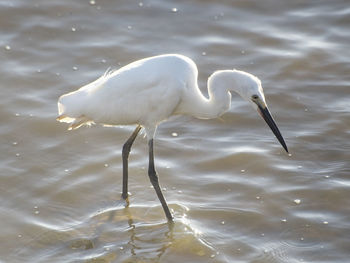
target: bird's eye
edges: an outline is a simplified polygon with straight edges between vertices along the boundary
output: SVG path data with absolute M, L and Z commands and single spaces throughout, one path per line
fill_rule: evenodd
M 255 100 L 257 100 L 259 98 L 258 95 L 252 95 L 252 99 Z

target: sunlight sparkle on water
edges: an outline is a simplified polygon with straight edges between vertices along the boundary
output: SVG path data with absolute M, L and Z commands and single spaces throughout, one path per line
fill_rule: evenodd
M 233 147 L 229 147 L 227 150 L 233 153 L 264 153 L 268 151 L 269 150 L 261 148 L 249 146 L 231 146 Z
M 296 204 L 300 204 L 301 202 L 301 200 L 299 199 L 295 199 L 294 202 Z
M 202 233 L 201 231 L 192 224 L 191 225 L 190 220 L 187 219 L 187 215 L 185 214 L 180 218 L 180 222 L 184 225 L 184 230 L 187 232 L 193 232 L 193 234 L 197 236 L 197 235 L 201 235 Z

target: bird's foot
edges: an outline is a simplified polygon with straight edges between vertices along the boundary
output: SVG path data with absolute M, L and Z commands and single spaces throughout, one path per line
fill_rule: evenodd
M 129 200 L 128 195 L 129 197 L 130 193 L 126 193 L 124 194 L 123 192 L 121 196 L 124 201 L 125 199 L 125 207 L 128 207 L 129 205 Z

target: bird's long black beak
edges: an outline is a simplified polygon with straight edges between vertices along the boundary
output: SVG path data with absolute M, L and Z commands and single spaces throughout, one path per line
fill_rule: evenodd
M 260 103 L 257 103 L 258 107 L 258 111 L 259 113 L 266 122 L 271 129 L 274 134 L 287 153 L 288 153 L 288 149 L 282 136 L 277 126 L 268 109 L 267 106 L 263 107 Z

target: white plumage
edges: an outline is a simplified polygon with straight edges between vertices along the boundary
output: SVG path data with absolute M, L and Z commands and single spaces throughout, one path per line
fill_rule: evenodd
M 161 56 L 153 58 L 145 59 L 132 63 L 118 70 L 108 72 L 95 81 L 83 87 L 76 91 L 61 96 L 58 103 L 60 119 L 63 121 L 71 122 L 71 128 L 77 128 L 85 122 L 91 121 L 97 123 L 113 125 L 125 125 L 140 124 L 146 128 L 148 133 L 161 121 L 173 114 L 187 89 L 194 86 L 189 84 L 194 84 L 194 70 L 196 68 L 192 61 L 182 56 Z M 148 134 L 150 137 L 154 134 Z
M 127 174 L 127 170 L 127 159 L 131 146 L 141 127 L 145 128 L 149 142 L 150 150 L 150 170 L 154 169 L 149 174 L 152 184 L 159 185 L 153 162 L 153 139 L 157 125 L 172 115 L 183 114 L 205 119 L 215 118 L 223 114 L 231 107 L 231 91 L 238 93 L 241 97 L 249 102 L 260 113 L 272 130 L 284 148 L 288 151 L 284 141 L 268 110 L 260 80 L 256 77 L 248 73 L 236 70 L 223 70 L 214 72 L 208 79 L 208 90 L 209 98 L 204 97 L 197 84 L 198 71 L 195 63 L 187 57 L 175 54 L 170 54 L 147 58 L 132 63 L 118 70 L 106 72 L 103 76 L 75 91 L 61 96 L 58 101 L 59 121 L 70 123 L 69 129 L 75 129 L 85 124 L 97 123 L 111 125 L 138 125 L 134 133 L 129 139 L 123 149 L 124 170 L 123 197 L 127 198 Z M 160 190 L 156 190 L 168 219 L 172 218 Z

